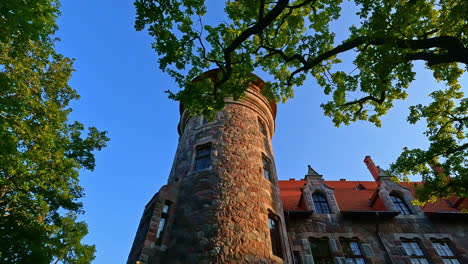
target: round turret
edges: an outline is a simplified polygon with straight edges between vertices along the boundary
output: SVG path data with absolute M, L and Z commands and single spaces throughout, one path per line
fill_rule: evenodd
M 216 113 L 214 122 L 210 122 L 202 117 L 191 116 L 181 106 L 181 119 L 179 125 L 180 139 L 168 184 L 178 186 L 177 200 L 173 206 L 173 221 L 168 231 L 166 250 L 163 263 L 256 263 L 260 262 L 277 263 L 290 263 L 291 259 L 280 198 L 271 140 L 275 125 L 276 104 L 269 102 L 260 92 L 264 82 L 257 76 L 257 81 L 252 82 L 243 99 L 238 101 L 226 100 L 227 104 L 223 110 Z

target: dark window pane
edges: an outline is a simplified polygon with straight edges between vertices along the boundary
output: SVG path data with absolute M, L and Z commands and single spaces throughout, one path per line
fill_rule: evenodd
M 267 157 L 262 156 L 263 169 L 263 173 L 266 180 L 272 181 L 271 170 L 270 162 Z
M 316 213 L 321 214 L 330 214 L 331 212 L 328 203 L 326 199 L 322 194 L 318 193 L 314 193 L 312 196 L 315 208 Z
M 211 145 L 204 145 L 199 147 L 198 147 L 196 152 L 195 169 L 195 170 L 199 170 L 209 168 L 211 165 Z
M 259 131 L 265 136 L 267 136 L 267 131 L 264 123 L 259 119 L 258 118 L 259 127 Z
M 269 216 L 268 222 L 270 231 L 270 234 L 272 249 L 273 254 L 281 258 L 283 257 L 282 251 L 281 240 L 279 225 L 278 220 L 276 220 L 273 216 Z
M 328 239 L 312 239 L 309 241 L 314 261 L 314 263 L 323 264 L 333 264 L 333 259 L 329 248 Z
M 410 215 L 411 213 L 410 209 L 409 208 L 405 202 L 401 197 L 394 194 L 391 194 L 390 197 L 397 209 L 402 215 Z
M 298 251 L 293 251 L 293 259 L 294 257 L 293 262 L 295 264 L 300 264 L 302 263 L 301 258 L 300 252 Z

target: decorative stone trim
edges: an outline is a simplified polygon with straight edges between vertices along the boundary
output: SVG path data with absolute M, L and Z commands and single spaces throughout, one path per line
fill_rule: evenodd
M 334 196 L 334 190 L 331 188 L 322 183 L 321 185 L 310 185 L 310 183 L 308 180 L 306 187 L 305 185 L 303 189 L 303 193 L 305 200 L 307 209 L 315 212 L 315 206 L 312 198 L 312 194 L 318 192 L 324 195 L 327 200 L 328 204 L 329 207 L 332 214 L 339 214 L 340 212 L 338 205 Z

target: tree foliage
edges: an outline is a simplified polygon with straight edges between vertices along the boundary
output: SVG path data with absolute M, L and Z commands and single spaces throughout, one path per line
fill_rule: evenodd
M 68 116 L 72 110 L 69 106 L 70 102 L 79 98 L 78 94 L 67 84 L 73 71 L 72 60 L 56 52 L 52 36 L 57 28 L 55 20 L 59 14 L 59 2 L 52 0 L 2 0 L 0 4 L 0 263 L 90 263 L 94 258 L 94 246 L 81 244 L 81 240 L 87 233 L 86 223 L 77 221 L 77 215 L 83 211 L 79 200 L 84 194 L 78 178 L 80 169 L 93 169 L 95 165 L 93 150 L 99 150 L 105 146 L 108 139 L 105 134 L 92 127 L 84 134 L 84 126 L 77 122 L 69 122 Z
M 420 105 L 412 107 L 408 120 L 412 124 L 424 119 L 427 124 L 426 136 L 430 142 L 429 149 L 406 149 L 391 167 L 391 173 L 405 179 L 408 174 L 421 174 L 426 184 L 416 192 L 419 200 L 423 202 L 435 197 L 442 197 L 452 193 L 465 198 L 468 194 L 467 163 L 468 146 L 466 142 L 467 130 L 467 103 L 458 80 L 468 65 L 468 0 L 424 0 L 420 1 L 374 0 L 354 0 L 360 24 L 349 26 L 348 35 L 339 43 L 330 26 L 339 20 L 343 12 L 341 0 L 301 0 L 253 1 L 247 0 L 225 1 L 225 19 L 217 24 L 205 24 L 207 8 L 203 0 L 135 0 L 137 15 L 135 26 L 137 30 L 147 29 L 155 39 L 153 46 L 159 56 L 159 68 L 172 76 L 181 89 L 176 93 L 168 92 L 170 98 L 181 101 L 188 110 L 195 114 L 211 115 L 224 106 L 224 98 L 231 97 L 237 100 L 245 91 L 253 70 L 261 70 L 269 74 L 273 80 L 266 83 L 263 93 L 278 102 L 283 102 L 292 97 L 294 87 L 302 86 L 307 77 L 313 77 L 326 94 L 331 96 L 332 100 L 322 105 L 325 115 L 331 117 L 336 126 L 360 120 L 367 120 L 380 127 L 380 117 L 386 114 L 396 100 L 405 100 L 409 85 L 415 79 L 414 61 L 424 61 L 427 69 L 432 71 L 435 79 L 446 84 L 445 88 L 431 92 L 432 103 L 426 106 Z M 195 83 L 190 81 L 212 67 L 218 68 L 219 77 Z M 340 56 L 348 52 L 353 59 L 345 63 L 352 64 L 355 69 L 349 73 L 340 69 Z M 430 166 L 443 168 L 443 173 L 434 172 Z

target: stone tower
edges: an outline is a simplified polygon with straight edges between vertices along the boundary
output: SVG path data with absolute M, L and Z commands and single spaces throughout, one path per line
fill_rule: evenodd
M 227 101 L 226 107 L 217 113 L 213 122 L 209 122 L 202 117 L 191 116 L 180 106 L 179 142 L 168 182 L 151 200 L 145 208 L 127 263 L 292 263 L 292 259 L 280 197 L 271 140 L 275 125 L 276 106 L 259 93 L 264 83 L 258 76 L 256 81 L 252 82 L 244 98 L 239 101 Z

